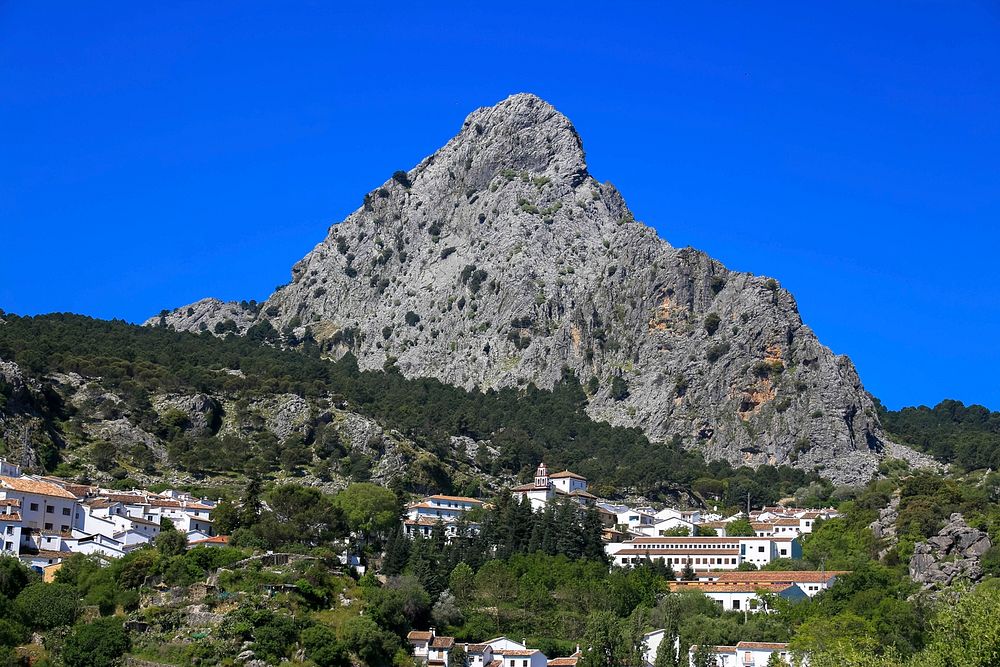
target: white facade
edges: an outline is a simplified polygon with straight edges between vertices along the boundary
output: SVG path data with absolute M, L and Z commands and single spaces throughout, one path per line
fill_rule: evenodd
M 585 478 L 569 471 L 565 471 L 549 475 L 547 467 L 543 461 L 536 470 L 533 483 L 517 486 L 511 489 L 512 497 L 516 500 L 521 501 L 525 498 L 529 501 L 532 511 L 540 511 L 550 502 L 559 496 L 570 499 L 582 505 L 593 505 L 596 498 L 587 491 L 588 484 Z
M 694 570 L 736 570 L 741 563 L 748 562 L 761 567 L 778 558 L 801 558 L 801 547 L 795 538 L 728 537 L 638 537 L 627 542 L 609 543 L 605 547 L 614 564 L 623 567 L 640 565 L 647 560 L 663 560 L 676 570 L 690 564 Z
M 710 647 L 717 667 L 766 667 L 770 659 L 772 653 L 778 653 L 782 663 L 792 665 L 793 658 L 786 643 L 741 642 L 734 646 L 724 646 Z M 698 646 L 692 646 L 689 651 L 689 664 L 693 667 L 695 663 L 695 657 Z M 808 659 L 799 663 L 804 667 L 808 666 Z
M 460 519 L 472 510 L 482 508 L 484 504 L 481 500 L 466 497 L 439 495 L 432 495 L 407 506 L 407 512 L 403 522 L 404 534 L 412 539 L 418 535 L 429 538 L 435 526 L 440 522 L 445 530 L 445 536 L 449 541 L 458 535 Z M 477 534 L 480 528 L 478 523 L 468 521 L 466 525 L 469 536 Z

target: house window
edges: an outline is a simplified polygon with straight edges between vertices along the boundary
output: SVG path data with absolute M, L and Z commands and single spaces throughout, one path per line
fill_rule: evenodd
M 44 529 L 47 530 L 52 530 L 53 528 L 53 524 L 49 523 L 45 523 L 44 525 Z
M 46 513 L 50 513 L 50 514 L 54 513 L 55 507 L 53 506 L 46 506 Z
M 30 510 L 35 511 L 37 511 L 39 508 L 38 504 L 36 503 L 30 503 Z
M 71 512 L 70 508 L 66 507 L 65 506 L 62 510 L 62 514 L 65 516 L 70 516 Z
M 67 525 L 61 525 L 60 530 L 63 532 L 68 532 L 69 530 L 69 526 Z
M 736 599 L 733 600 L 733 604 L 732 606 L 733 610 L 739 610 L 740 608 L 740 600 Z
M 762 546 L 759 547 L 759 552 L 762 553 L 765 551 L 765 548 Z

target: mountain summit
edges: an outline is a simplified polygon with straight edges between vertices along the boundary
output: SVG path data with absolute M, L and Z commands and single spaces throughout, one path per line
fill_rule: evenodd
M 887 441 L 872 402 L 848 357 L 834 355 L 801 320 L 794 299 L 774 279 L 733 272 L 698 250 L 673 248 L 633 216 L 616 188 L 589 176 L 580 137 L 568 119 L 536 95 L 520 94 L 469 114 L 457 136 L 408 172 L 399 172 L 364 198 L 364 205 L 328 231 L 327 237 L 292 268 L 292 280 L 259 306 L 206 299 L 147 321 L 181 330 L 231 332 L 295 342 L 311 336 L 332 358 L 353 352 L 362 368 L 379 369 L 392 362 L 408 377 L 430 376 L 468 388 L 535 385 L 549 388 L 571 370 L 587 390 L 591 417 L 641 429 L 655 442 L 679 437 L 685 446 L 738 465 L 785 464 L 814 469 L 839 484 L 866 481 L 886 455 L 916 459 L 914 452 Z

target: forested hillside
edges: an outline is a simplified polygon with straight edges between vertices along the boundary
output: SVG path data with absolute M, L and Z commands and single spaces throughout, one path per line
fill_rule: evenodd
M 904 408 L 898 411 L 889 411 L 880 405 L 881 420 L 886 430 L 899 440 L 944 461 L 955 464 L 965 470 L 1000 467 L 1000 412 L 993 412 L 981 405 L 965 406 L 962 402 L 948 399 L 931 408 L 924 406 Z
M 732 468 L 727 462 L 706 462 L 698 453 L 683 449 L 678 442 L 651 443 L 640 431 L 591 420 L 586 412 L 589 393 L 570 372 L 551 391 L 534 388 L 468 391 L 429 378 L 406 379 L 389 363 L 384 371 L 360 371 L 350 354 L 337 363 L 322 359 L 314 342 L 306 336 L 292 351 L 269 344 L 276 331 L 221 338 L 68 315 L 21 317 L 7 314 L 0 328 L 0 359 L 12 360 L 43 387 L 35 401 L 54 442 L 45 460 L 50 470 L 60 463 L 79 419 L 124 418 L 165 442 L 167 461 L 126 461 L 129 452 L 112 452 L 120 466 L 144 468 L 151 475 L 174 466 L 199 474 L 248 472 L 300 474 L 314 469 L 326 459 L 351 455 L 322 422 L 278 441 L 261 429 L 244 428 L 240 439 L 218 427 L 260 397 L 289 394 L 314 402 L 314 412 L 333 406 L 365 415 L 412 442 L 419 450 L 412 460 L 425 466 L 414 490 L 455 491 L 454 471 L 465 465 L 462 487 L 472 480 L 470 467 L 499 479 L 528 475 L 542 458 L 554 468 L 571 468 L 593 480 L 598 493 L 633 492 L 656 498 L 688 499 L 692 489 L 710 502 L 744 505 L 748 491 L 756 504 L 772 503 L 803 488 L 825 499 L 834 488 L 815 474 L 787 467 Z M 205 394 L 216 406 L 200 433 L 193 433 L 182 414 L 153 410 L 155 396 Z M 88 404 L 73 401 L 68 381 L 51 382 L 54 374 L 99 378 L 100 387 L 120 398 L 123 404 L 110 412 L 86 411 Z M 454 436 L 485 445 L 460 466 L 467 453 L 455 451 Z M 216 456 L 224 445 L 227 457 Z

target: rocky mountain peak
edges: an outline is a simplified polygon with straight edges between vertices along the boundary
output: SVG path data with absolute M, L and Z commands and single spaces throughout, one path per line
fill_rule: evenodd
M 673 248 L 632 216 L 618 190 L 589 176 L 580 137 L 566 117 L 534 95 L 519 94 L 470 114 L 453 140 L 407 172 L 399 172 L 365 197 L 362 207 L 328 230 L 328 236 L 292 268 L 292 279 L 257 309 L 205 300 L 149 321 L 178 329 L 279 335 L 291 345 L 310 335 L 334 359 L 353 352 L 362 368 L 378 369 L 392 362 L 407 376 L 430 376 L 468 388 L 536 385 L 550 388 L 570 370 L 586 388 L 592 417 L 642 429 L 654 442 L 674 438 L 712 458 L 724 458 L 735 464 L 789 464 L 816 470 L 841 483 L 870 479 L 880 459 L 888 455 L 917 457 L 885 439 L 872 402 L 848 358 L 833 355 L 801 321 L 794 298 L 773 279 L 730 271 L 700 251 Z

